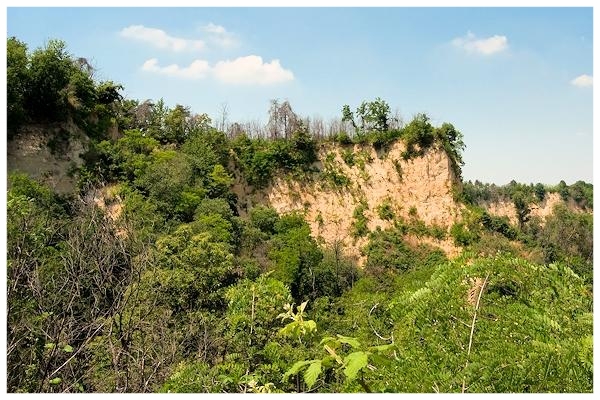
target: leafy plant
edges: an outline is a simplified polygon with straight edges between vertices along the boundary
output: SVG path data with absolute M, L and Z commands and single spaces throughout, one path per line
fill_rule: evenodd
M 389 199 L 381 203 L 377 208 L 378 215 L 380 219 L 387 220 L 393 220 L 395 216 L 392 206 L 389 200 Z
M 365 236 L 368 232 L 368 224 L 367 226 L 368 221 L 364 213 L 368 209 L 368 205 L 365 201 L 361 201 L 354 210 L 353 215 L 354 220 L 352 224 L 352 231 L 351 233 L 354 238 Z

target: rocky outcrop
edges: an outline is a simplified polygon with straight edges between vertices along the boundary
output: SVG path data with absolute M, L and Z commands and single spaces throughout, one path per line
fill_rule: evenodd
M 7 142 L 7 168 L 8 172 L 17 171 L 24 172 L 34 178 L 46 183 L 60 193 L 71 193 L 75 187 L 76 181 L 69 172 L 82 165 L 83 161 L 80 156 L 85 152 L 90 139 L 73 123 L 64 123 L 50 126 L 46 125 L 30 125 L 22 127 L 17 137 Z

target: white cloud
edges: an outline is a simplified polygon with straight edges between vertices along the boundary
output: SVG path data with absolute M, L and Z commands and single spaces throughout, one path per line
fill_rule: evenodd
M 193 40 L 180 38 L 171 36 L 161 29 L 149 28 L 142 25 L 132 25 L 121 30 L 120 35 L 127 38 L 136 40 L 146 42 L 162 49 L 166 49 L 178 52 L 181 51 L 190 51 L 201 50 L 205 48 L 205 42 L 201 40 Z
M 277 59 L 273 60 L 269 63 L 263 62 L 262 57 L 254 55 L 248 55 L 250 56 L 240 57 L 232 61 L 219 61 L 214 67 L 214 73 L 217 79 L 224 83 L 237 84 L 255 84 L 264 85 L 287 82 L 293 80 L 294 76 L 292 72 L 283 68 Z
M 212 22 L 204 26 L 204 31 L 215 34 L 221 34 L 226 33 L 226 29 L 222 26 L 214 24 Z
M 232 61 L 219 61 L 212 67 L 205 60 L 195 60 L 187 67 L 181 67 L 176 64 L 172 64 L 164 67 L 159 66 L 157 58 L 148 59 L 140 68 L 144 71 L 151 72 L 173 77 L 193 80 L 194 79 L 202 79 L 211 76 L 224 83 L 231 84 L 256 85 L 267 85 L 281 83 L 294 80 L 294 76 L 292 72 L 283 68 L 278 60 L 273 60 L 265 63 L 260 56 L 250 55 L 251 56 L 240 57 Z
M 207 61 L 201 60 L 195 60 L 187 67 L 181 68 L 177 64 L 173 64 L 163 67 L 159 67 L 157 58 L 153 58 L 146 61 L 142 66 L 142 70 L 179 78 L 194 80 L 195 79 L 203 79 L 209 74 L 211 69 Z
M 583 74 L 579 76 L 570 81 L 571 84 L 578 87 L 589 87 L 593 86 L 593 77 L 589 75 L 585 74 Z
M 453 39 L 451 43 L 455 46 L 461 48 L 470 53 L 476 53 L 484 55 L 491 55 L 506 50 L 508 47 L 508 41 L 506 36 L 496 35 L 486 38 L 478 39 L 473 33 L 469 32 L 465 36 Z
M 223 26 L 214 24 L 211 22 L 202 28 L 205 32 L 209 34 L 208 40 L 220 47 L 226 48 L 235 46 L 238 42 L 234 34 L 226 30 Z

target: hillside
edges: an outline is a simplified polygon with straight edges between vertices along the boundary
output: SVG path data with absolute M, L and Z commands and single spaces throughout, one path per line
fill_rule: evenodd
M 450 123 L 434 126 L 426 114 L 418 114 L 405 123 L 392 116 L 389 105 L 379 98 L 361 103 L 354 112 L 342 105 L 342 117 L 325 130 L 296 114 L 288 102 L 272 101 L 267 126 L 256 128 L 238 123 L 217 127 L 206 114 L 195 114 L 186 106 L 124 99 L 119 84 L 96 81 L 83 63 L 67 54 L 62 43 L 53 41 L 31 54 L 15 37 L 8 40 L 9 114 L 7 216 L 7 387 L 10 392 L 86 393 L 212 392 L 219 393 L 380 392 L 593 392 L 593 186 L 582 181 L 552 185 L 512 182 L 505 186 L 461 180 L 463 134 Z
M 407 148 L 402 142 L 396 142 L 384 153 L 378 153 L 372 146 L 356 145 L 351 146 L 323 145 L 318 151 L 318 160 L 314 165 L 317 172 L 332 171 L 348 179 L 348 184 L 337 186 L 321 179 L 296 180 L 290 177 L 279 176 L 265 189 L 255 190 L 238 175 L 232 191 L 240 198 L 238 206 L 242 215 L 255 205 L 266 205 L 272 207 L 280 214 L 296 211 L 301 212 L 311 229 L 312 235 L 329 246 L 339 243 L 347 254 L 364 264 L 365 259 L 360 250 L 368 243 L 367 234 L 357 236 L 352 234 L 355 210 L 360 207 L 366 221 L 366 230 L 370 232 L 380 229 L 385 230 L 392 226 L 395 218 L 411 219 L 415 217 L 429 225 L 436 225 L 448 230 L 459 217 L 461 205 L 453 199 L 453 189 L 459 182 L 453 172 L 447 154 L 439 149 L 429 149 L 423 156 L 403 161 L 402 154 Z M 449 255 L 456 255 L 458 250 L 449 239 L 439 240 L 421 238 L 422 240 L 440 247 Z M 390 210 L 387 218 L 380 217 L 382 206 Z

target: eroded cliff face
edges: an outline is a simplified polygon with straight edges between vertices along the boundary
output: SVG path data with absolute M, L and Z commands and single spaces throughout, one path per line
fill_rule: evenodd
M 352 238 L 352 225 L 355 219 L 353 215 L 354 210 L 362 203 L 367 205 L 364 213 L 369 231 L 389 228 L 392 223 L 379 217 L 378 208 L 384 203 L 389 204 L 395 215 L 408 220 L 416 210 L 417 217 L 429 225 L 435 224 L 449 229 L 460 216 L 460 205 L 454 201 L 452 191 L 456 180 L 448 157 L 444 151 L 432 148 L 426 151 L 424 156 L 405 161 L 400 157 L 405 148 L 402 142 L 395 142 L 387 152 L 378 154 L 371 146 L 344 147 L 328 145 L 321 148 L 319 152 L 320 161 L 314 165 L 319 170 L 334 170 L 350 179 L 348 187 L 337 187 L 318 174 L 313 174 L 313 180 L 300 181 L 284 177 L 277 177 L 267 189 L 255 191 L 238 177 L 233 189 L 240 201 L 240 213 L 245 214 L 249 209 L 258 204 L 270 205 L 280 213 L 300 211 L 310 225 L 313 236 L 330 246 L 341 243 L 348 254 L 362 264 L 365 260 L 360 251 L 367 243 L 367 237 Z M 429 238 L 420 238 L 419 242 L 432 244 L 441 248 L 451 257 L 459 253 L 450 238 L 442 241 Z M 350 148 L 355 159 L 355 165 L 349 166 L 342 158 L 343 151 L 348 154 Z
M 14 139 L 7 142 L 7 172 L 18 171 L 23 172 L 47 184 L 59 193 L 69 193 L 73 191 L 77 182 L 70 173 L 73 169 L 82 165 L 84 160 L 80 156 L 85 152 L 90 140 L 73 122 L 49 126 L 45 125 L 30 125 L 23 127 L 19 135 Z
M 534 203 L 529 206 L 530 210 L 529 217 L 539 217 L 543 223 L 547 217 L 552 214 L 555 206 L 559 204 L 566 204 L 569 209 L 576 212 L 584 212 L 571 198 L 567 203 L 560 197 L 559 193 L 547 193 L 543 201 L 538 204 Z M 481 206 L 492 215 L 503 217 L 504 216 L 508 217 L 511 224 L 518 225 L 518 220 L 516 208 L 511 200 L 499 200 L 501 201 L 483 202 L 479 205 Z

